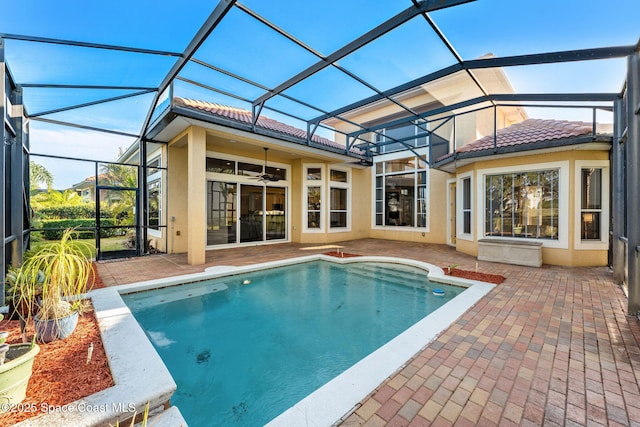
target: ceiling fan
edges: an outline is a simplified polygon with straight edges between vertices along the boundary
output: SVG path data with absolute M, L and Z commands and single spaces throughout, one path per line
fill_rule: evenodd
M 254 178 L 264 183 L 271 182 L 276 182 L 280 180 L 281 179 L 277 176 L 272 174 L 267 173 L 267 154 L 268 148 L 265 147 L 264 150 L 265 156 L 263 173 Z

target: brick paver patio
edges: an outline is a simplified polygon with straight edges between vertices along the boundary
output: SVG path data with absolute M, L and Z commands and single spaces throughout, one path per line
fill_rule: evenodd
M 548 426 L 640 426 L 640 390 L 638 384 L 640 373 L 639 321 L 626 315 L 626 297 L 607 268 L 564 268 L 547 266 L 532 268 L 484 262 L 457 252 L 449 246 L 366 239 L 341 243 L 347 253 L 393 256 L 420 260 L 442 266 L 458 264 L 460 268 L 503 275 L 507 278 L 431 343 L 424 342 L 425 347 L 336 424 L 347 426 L 499 425 Z M 244 265 L 328 251 L 292 243 L 208 251 L 206 266 L 187 266 L 185 255 L 157 255 L 121 261 L 99 263 L 98 270 L 106 286 L 200 271 L 208 265 Z

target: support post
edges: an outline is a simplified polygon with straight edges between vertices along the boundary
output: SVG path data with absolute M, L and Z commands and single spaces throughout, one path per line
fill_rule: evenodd
M 626 144 L 623 143 L 622 136 L 626 127 L 626 117 L 624 117 L 624 111 L 623 100 L 619 100 L 614 102 L 614 131 L 612 153 L 612 244 L 613 272 L 615 284 L 621 284 L 625 281 L 624 272 L 625 246 L 621 238 L 625 237 L 625 189 L 624 185 L 625 163 L 625 156 Z
M 24 252 L 24 241 L 23 237 L 24 225 L 24 209 L 26 209 L 23 193 L 25 190 L 25 176 L 24 172 L 26 152 L 23 146 L 24 140 L 23 141 L 24 133 L 23 128 L 24 114 L 22 94 L 22 88 L 17 88 L 14 92 L 14 97 L 13 101 L 14 105 L 21 109 L 20 115 L 13 120 L 13 126 L 16 131 L 16 135 L 10 147 L 10 160 L 11 165 L 10 172 L 10 180 L 11 204 L 9 213 L 11 216 L 11 227 L 10 234 L 16 237 L 11 243 L 11 262 L 13 266 L 21 265 Z
M 148 239 L 148 184 L 147 179 L 148 175 L 147 162 L 147 141 L 140 137 L 138 144 L 139 159 L 138 176 L 137 201 L 138 205 L 137 210 L 138 213 L 136 221 L 137 244 L 136 255 L 146 254 L 148 251 L 147 243 Z
M 640 210 L 640 116 L 635 109 L 640 103 L 640 48 L 628 57 L 627 98 L 627 132 L 626 151 L 627 155 L 626 164 L 627 192 L 626 196 L 628 252 L 628 288 L 629 292 L 628 311 L 629 315 L 637 315 L 640 311 L 640 215 L 637 214 Z
M 187 162 L 187 187 L 188 191 L 187 202 L 188 227 L 187 244 L 187 260 L 189 265 L 200 265 L 205 263 L 207 227 L 206 208 L 206 134 L 205 128 L 193 127 L 188 131 Z
M 5 215 L 7 215 L 5 203 L 6 198 L 5 193 L 6 184 L 5 165 L 6 160 L 5 155 L 6 131 L 4 123 L 6 114 L 6 77 L 7 69 L 5 64 L 4 45 L 5 47 L 4 39 L 0 36 L 0 119 L 3 123 L 0 127 L 0 141 L 2 144 L 2 149 L 0 155 L 0 172 L 2 185 L 0 185 L 0 237 L 2 241 L 0 245 L 0 256 L 2 267 L 0 270 L 0 306 L 4 306 L 5 302 L 4 296 L 5 294 L 5 271 L 7 266 L 5 264 L 6 256 L 5 235 L 6 237 L 5 222 Z

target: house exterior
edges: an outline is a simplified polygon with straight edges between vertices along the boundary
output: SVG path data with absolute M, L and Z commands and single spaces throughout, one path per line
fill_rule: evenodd
M 77 193 L 84 201 L 89 202 L 94 202 L 96 198 L 96 181 L 95 176 L 89 176 L 82 181 L 73 185 L 71 188 L 71 190 Z
M 529 119 L 524 109 L 515 105 L 446 113 L 418 120 L 404 120 L 407 114 L 391 103 L 375 103 L 322 123 L 337 130 L 333 140 L 315 135 L 307 140 L 307 132 L 261 114 L 257 122 L 252 124 L 252 111 L 172 96 L 151 127 L 150 138 L 159 143 L 147 150 L 149 238 L 156 249 L 166 247 L 169 253 L 187 253 L 190 264 L 204 263 L 206 251 L 233 246 L 296 242 L 312 245 L 330 244 L 353 239 L 370 238 L 454 245 L 459 251 L 478 256 L 479 242 L 487 238 L 507 242 L 534 242 L 541 248 L 543 263 L 570 266 L 607 266 L 609 247 L 609 156 L 612 130 L 589 123 Z M 432 110 L 468 97 L 468 84 L 457 74 L 402 94 L 402 103 L 416 111 Z M 478 70 L 477 77 L 493 93 L 514 92 L 501 69 Z M 357 133 L 357 144 L 347 145 L 354 129 L 348 122 L 364 123 L 370 131 Z
M 485 238 L 542 242 L 542 259 L 545 264 L 576 266 L 590 266 L 607 265 L 609 248 L 611 127 L 593 128 L 592 123 L 530 119 L 497 131 L 495 142 L 492 136 L 479 139 L 436 161 L 434 166 L 453 175 L 448 181 L 450 195 L 455 193 L 456 219 L 455 245 L 459 251 L 478 256 L 478 242 Z

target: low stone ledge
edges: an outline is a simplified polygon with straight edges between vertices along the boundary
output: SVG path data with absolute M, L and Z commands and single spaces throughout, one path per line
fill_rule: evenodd
M 542 266 L 542 242 L 504 239 L 492 239 L 480 239 L 478 242 L 478 260 L 528 266 L 538 267 Z

